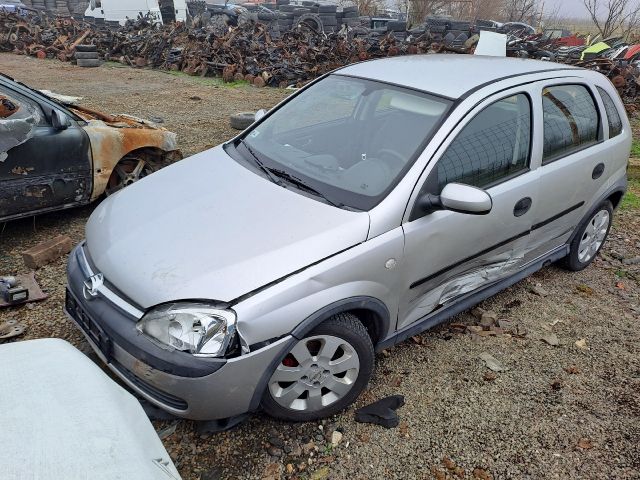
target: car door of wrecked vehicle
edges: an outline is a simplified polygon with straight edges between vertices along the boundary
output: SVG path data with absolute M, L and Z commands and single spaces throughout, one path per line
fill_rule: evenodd
M 15 90 L 4 84 L 0 84 L 0 100 L 3 106 L 0 112 L 0 221 L 11 219 L 75 205 L 89 200 L 92 184 L 90 145 L 88 137 L 82 128 L 67 112 L 23 89 Z
M 542 114 L 537 118 L 542 125 L 540 140 L 543 144 L 540 172 L 540 187 L 544 194 L 535 209 L 535 218 L 531 241 L 534 248 L 541 254 L 566 243 L 576 227 L 609 185 L 611 174 L 625 169 L 628 157 L 628 141 L 622 134 L 622 121 L 614 103 L 612 113 L 618 114 L 618 129 L 611 141 L 605 141 L 604 108 L 596 101 L 600 93 L 589 83 L 572 79 L 541 82 L 536 85 L 537 108 Z
M 530 96 L 524 89 L 512 89 L 486 99 L 471 111 L 442 144 L 417 184 L 420 190 L 412 207 L 410 203 L 404 225 L 405 239 L 404 277 L 400 302 L 397 328 L 401 329 L 423 318 L 442 306 L 450 304 L 461 296 L 514 273 L 526 263 L 529 246 L 528 235 L 531 224 L 530 207 L 538 198 L 538 174 L 530 169 L 533 110 Z M 453 182 L 466 184 L 484 189 L 491 195 L 493 203 L 492 210 L 487 215 L 473 215 L 443 210 L 424 213 L 417 206 L 421 197 L 427 194 L 438 195 L 446 185 Z

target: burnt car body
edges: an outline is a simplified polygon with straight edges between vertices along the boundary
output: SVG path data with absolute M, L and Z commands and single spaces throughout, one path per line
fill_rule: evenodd
M 59 101 L 0 74 L 0 207 L 0 222 L 90 203 L 105 193 L 112 193 L 166 165 L 181 158 L 175 134 L 146 121 L 125 115 L 109 115 Z

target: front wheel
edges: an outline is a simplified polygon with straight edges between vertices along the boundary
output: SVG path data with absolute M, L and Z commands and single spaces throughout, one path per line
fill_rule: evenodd
M 374 366 L 374 349 L 366 329 L 355 315 L 344 313 L 332 317 L 318 326 L 306 337 L 296 343 L 282 360 L 270 377 L 262 402 L 263 409 L 271 416 L 285 420 L 300 421 L 310 421 L 330 416 L 344 409 L 354 402 L 366 386 L 372 374 Z
M 602 247 L 607 237 L 612 224 L 613 214 L 613 204 L 609 201 L 605 201 L 595 210 L 587 220 L 578 227 L 578 231 L 570 245 L 570 252 L 562 261 L 563 266 L 569 270 L 574 271 L 580 271 L 587 267 L 594 259 Z
M 163 167 L 162 163 L 150 158 L 139 156 L 126 156 L 116 165 L 109 179 L 104 193 L 108 196 L 138 181 Z

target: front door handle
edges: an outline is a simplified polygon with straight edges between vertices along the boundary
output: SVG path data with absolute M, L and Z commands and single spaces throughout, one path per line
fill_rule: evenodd
M 514 208 L 513 213 L 515 217 L 520 217 L 528 212 L 532 205 L 532 199 L 529 197 L 525 197 L 517 202 Z
M 600 163 L 595 166 L 595 167 L 592 172 L 592 179 L 598 179 L 603 173 L 605 169 L 605 167 L 604 163 Z

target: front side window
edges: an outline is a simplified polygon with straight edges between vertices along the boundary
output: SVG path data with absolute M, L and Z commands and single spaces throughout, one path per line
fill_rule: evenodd
M 438 185 L 440 192 L 447 183 L 456 182 L 484 188 L 526 170 L 528 166 L 531 138 L 531 105 L 528 97 L 524 94 L 518 94 L 498 101 L 485 108 L 471 120 L 449 146 L 437 164 Z
M 250 163 L 252 155 L 282 180 L 310 187 L 333 203 L 346 205 L 360 210 L 369 210 L 384 198 L 411 166 L 439 125 L 451 106 L 451 101 L 433 95 L 374 81 L 337 75 L 330 75 L 303 91 L 246 133 L 242 141 L 236 146 L 239 153 Z
M 14 92 L 0 86 L 0 162 L 5 160 L 9 150 L 25 142 L 34 134 L 34 130 L 42 121 L 41 109 L 34 102 Z
M 612 138 L 618 135 L 622 132 L 622 123 L 620 115 L 616 106 L 613 100 L 605 90 L 597 86 L 597 89 L 601 96 L 605 109 L 608 121 L 609 131 L 609 138 Z
M 599 115 L 593 99 L 586 87 L 581 85 L 561 85 L 545 88 L 543 92 L 544 149 L 543 165 L 581 149 L 590 146 L 598 141 L 599 123 Z

